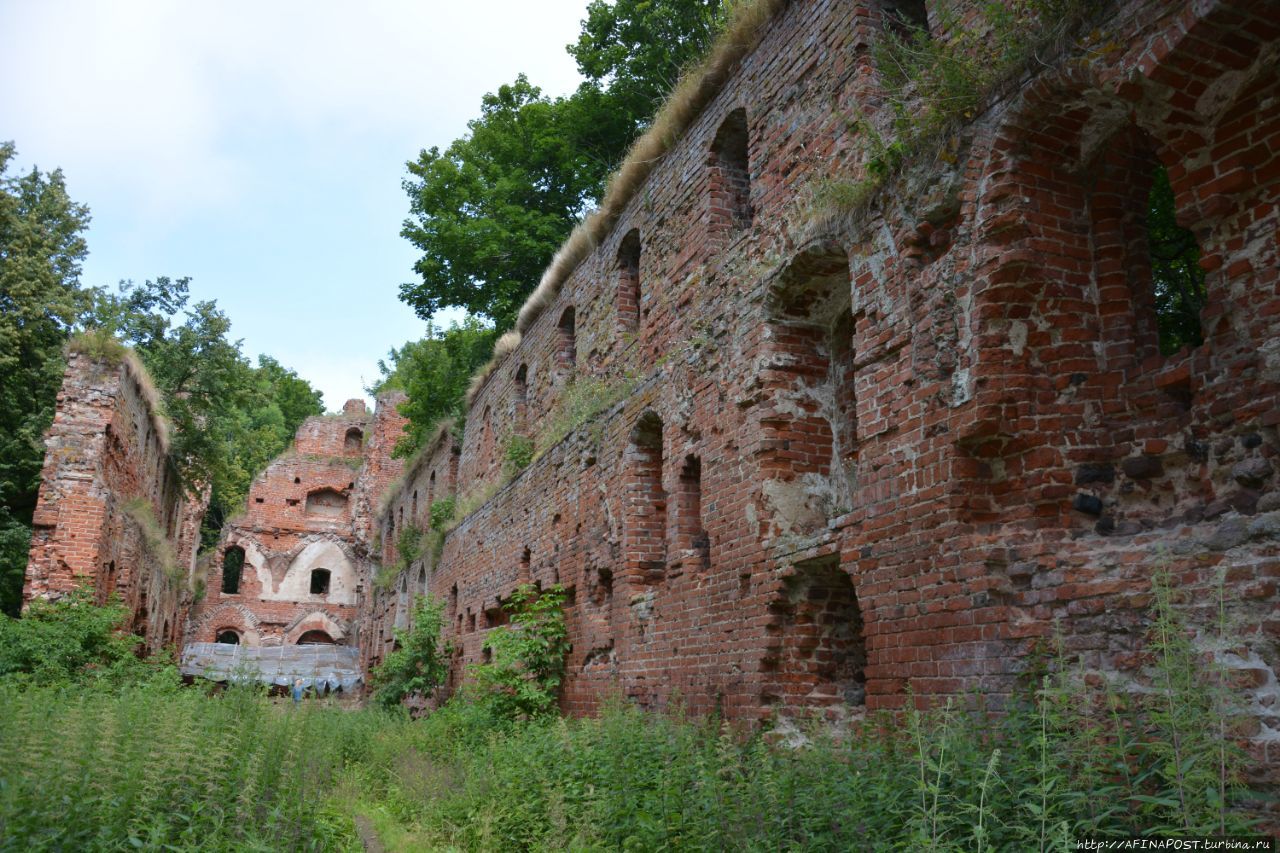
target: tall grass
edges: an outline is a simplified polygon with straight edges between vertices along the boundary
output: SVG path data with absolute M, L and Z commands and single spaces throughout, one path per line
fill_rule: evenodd
M 594 719 L 539 717 L 518 724 L 495 713 L 493 703 L 454 700 L 421 721 L 379 711 L 277 705 L 253 690 L 233 690 L 214 696 L 161 683 L 110 690 L 97 686 L 27 687 L 0 680 L 0 850 L 200 849 L 205 850 L 359 850 L 354 818 L 366 817 L 390 850 L 952 850 L 1068 851 L 1076 838 L 1249 832 L 1239 774 L 1245 758 L 1228 733 L 1234 715 L 1226 674 L 1206 662 L 1177 612 L 1167 580 L 1156 582 L 1144 688 L 1124 692 L 1097 677 L 1085 680 L 1054 656 L 1026 691 L 990 714 L 979 696 L 872 717 L 853 730 L 833 731 L 824 722 L 800 723 L 804 746 L 787 746 L 778 733 L 755 731 L 718 721 L 644 712 L 619 700 Z
M 232 690 L 214 698 L 195 690 L 148 687 L 113 692 L 86 688 L 18 690 L 0 685 L 0 752 L 5 760 L 0 775 L 0 850 L 106 850 L 121 849 L 284 850 L 357 849 L 351 817 L 334 809 L 329 792 L 344 765 L 361 760 L 375 729 L 396 724 L 384 715 L 322 708 L 277 706 L 253 690 Z

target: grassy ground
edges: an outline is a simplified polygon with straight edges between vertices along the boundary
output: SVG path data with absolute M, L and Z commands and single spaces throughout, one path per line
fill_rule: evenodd
M 205 850 L 361 850 L 357 821 L 388 850 L 1064 850 L 1077 835 L 1246 828 L 1236 811 L 1218 807 L 1219 773 L 1213 752 L 1186 754 L 1185 777 L 1203 760 L 1205 773 L 1182 786 L 1163 768 L 1163 754 L 1149 728 L 1138 739 L 1133 708 L 1115 709 L 1114 732 L 1084 725 L 1068 703 L 1053 697 L 997 720 L 981 714 L 944 709 L 871 726 L 837 744 L 814 729 L 805 748 L 770 745 L 770 739 L 709 721 L 648 714 L 618 703 L 596 719 L 499 724 L 478 707 L 457 703 L 420 722 L 373 709 L 354 711 L 305 703 L 297 709 L 245 690 L 218 695 L 154 686 L 113 693 L 96 689 L 0 689 L 1 748 L 6 756 L 0 784 L 0 850 L 200 849 Z M 1239 792 L 1222 778 L 1228 802 Z
M 1204 656 L 1179 618 L 1168 585 L 1157 582 L 1147 644 L 1146 690 L 1122 691 L 1099 678 L 1085 679 L 1052 655 L 999 715 L 986 713 L 979 695 L 929 710 L 879 716 L 839 733 L 802 719 L 787 738 L 707 719 L 648 713 L 616 700 L 595 719 L 567 720 L 509 700 L 521 684 L 476 673 L 471 691 L 422 720 L 411 721 L 402 709 L 352 708 L 311 700 L 297 707 L 245 686 L 215 694 L 179 685 L 174 668 L 138 662 L 129 640 L 111 634 L 118 614 L 79 601 L 0 627 L 0 851 L 207 850 L 765 850 L 1070 850 L 1079 836 L 1238 834 L 1250 828 L 1231 721 L 1240 719 L 1226 675 Z M 539 624 L 517 614 L 525 642 L 539 638 Z

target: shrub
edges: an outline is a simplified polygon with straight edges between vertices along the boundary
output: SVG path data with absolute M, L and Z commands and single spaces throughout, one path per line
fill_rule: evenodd
M 389 653 L 383 663 L 372 672 L 372 685 L 375 689 L 374 700 L 385 708 L 398 707 L 406 696 L 414 694 L 426 695 L 445 682 L 448 671 L 447 661 L 452 653 L 452 646 L 447 643 L 441 646 L 440 637 L 443 624 L 442 605 L 427 596 L 419 596 L 416 600 L 410 630 L 394 629 L 393 633 L 401 647 Z
M 510 615 L 512 625 L 493 628 L 485 639 L 483 647 L 492 653 L 492 662 L 473 666 L 471 670 L 480 701 L 490 707 L 497 718 L 514 719 L 537 717 L 554 710 L 565 671 L 565 657 L 568 651 L 567 631 L 563 611 L 566 591 L 558 584 L 542 592 L 528 583 L 516 588 L 504 608 Z
M 129 619 L 129 612 L 114 595 L 102 606 L 95 604 L 92 589 L 82 586 L 58 601 L 33 600 L 21 619 L 0 616 L 0 679 L 21 685 L 64 685 L 89 682 L 120 685 L 156 678 L 176 680 L 176 673 L 164 658 L 139 659 L 136 652 L 143 640 L 123 630 Z
M 535 445 L 533 439 L 527 436 L 519 434 L 513 434 L 506 443 L 504 451 L 504 471 L 508 478 L 514 478 L 531 463 L 534 455 Z

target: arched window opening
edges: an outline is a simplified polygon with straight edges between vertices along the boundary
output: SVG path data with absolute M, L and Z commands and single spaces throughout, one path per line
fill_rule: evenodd
M 531 566 L 531 548 L 525 547 L 522 552 L 518 574 L 517 583 L 524 584 L 530 583 L 532 579 Z
M 749 134 L 745 109 L 740 108 L 730 113 L 721 125 L 712 144 L 712 173 L 710 201 L 713 227 L 719 230 L 732 230 L 746 228 L 751 224 L 753 214 L 750 199 Z
M 848 255 L 837 245 L 815 247 L 794 257 L 772 285 L 766 306 L 773 335 L 769 335 L 765 380 L 772 394 L 787 404 L 774 416 L 762 421 L 768 440 L 766 465 L 776 482 L 775 516 L 784 527 L 811 534 L 826 527 L 830 519 L 852 509 L 858 484 L 858 438 L 854 349 L 855 319 L 852 313 Z M 815 475 L 828 481 L 831 490 L 817 495 L 808 483 Z
M 436 481 L 436 472 L 432 471 L 429 476 L 426 502 L 428 518 L 430 522 L 430 517 L 431 509 L 434 503 L 434 496 Z
M 336 644 L 335 640 L 326 632 L 322 630 L 309 630 L 301 635 L 297 641 L 296 645 L 332 645 Z
M 558 323 L 558 338 L 557 361 L 560 367 L 570 371 L 576 366 L 576 313 L 574 307 L 570 305 L 562 314 Z
M 1099 319 L 1105 360 L 1110 369 L 1125 370 L 1129 381 L 1152 364 L 1150 359 L 1200 345 L 1204 340 L 1199 317 L 1206 301 L 1204 272 L 1199 266 L 1201 251 L 1194 235 L 1177 223 L 1175 199 L 1166 170 L 1157 156 L 1155 141 L 1134 124 L 1114 133 L 1090 171 L 1091 186 L 1082 187 L 1090 203 L 1088 240 L 1092 246 Z
M 641 243 L 639 229 L 633 229 L 625 235 L 620 244 L 617 257 L 618 273 L 617 310 L 619 325 L 623 331 L 635 331 L 640 328 L 642 316 L 642 295 L 640 275 Z
M 633 585 L 646 585 L 661 580 L 666 572 L 666 547 L 667 497 L 662 484 L 663 462 L 663 423 L 656 413 L 649 411 L 641 416 L 633 430 L 627 454 L 628 472 L 624 483 L 627 493 L 627 529 L 625 557 L 629 579 Z
M 236 545 L 225 550 L 222 571 L 222 579 L 221 590 L 222 594 L 234 595 L 239 594 L 245 559 L 245 551 Z
M 240 644 L 241 640 L 240 634 L 236 631 L 228 628 L 218 630 L 215 640 L 218 643 L 236 645 Z
M 700 457 L 691 454 L 686 456 L 678 482 L 679 489 L 677 494 L 679 547 L 690 562 L 703 568 L 710 567 L 709 539 L 703 524 L 702 511 L 702 467 Z
M 360 453 L 363 447 L 363 432 L 359 428 L 353 427 L 347 430 L 344 437 L 344 453 Z
M 522 406 L 527 403 L 527 396 L 528 368 L 526 364 L 521 364 L 515 375 L 515 401 L 517 405 Z
M 416 489 L 412 494 L 411 509 L 411 519 L 416 522 L 418 518 L 418 493 Z
M 882 24 L 885 30 L 900 39 L 910 39 L 917 34 L 930 35 L 928 16 L 925 0 L 882 0 L 881 7 Z
M 526 426 L 528 390 L 528 368 L 526 364 L 521 364 L 514 375 L 514 402 L 515 428 L 518 433 L 523 433 Z
M 1165 166 L 1156 165 L 1148 198 L 1147 237 L 1160 353 L 1170 355 L 1185 347 L 1196 347 L 1204 342 L 1200 316 L 1206 301 L 1205 272 L 1200 266 L 1201 248 L 1193 232 L 1179 225 L 1176 216 L 1175 198 Z
M 314 595 L 324 595 L 329 593 L 330 589 L 331 572 L 328 569 L 318 568 L 311 571 L 310 580 L 310 593 Z

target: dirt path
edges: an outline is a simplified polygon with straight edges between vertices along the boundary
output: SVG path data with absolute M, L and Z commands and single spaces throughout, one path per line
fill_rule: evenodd
M 378 838 L 372 822 L 364 815 L 357 814 L 354 818 L 355 825 L 364 849 L 368 853 L 385 853 L 385 849 Z

